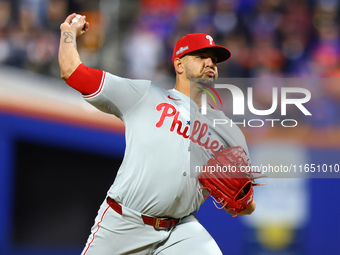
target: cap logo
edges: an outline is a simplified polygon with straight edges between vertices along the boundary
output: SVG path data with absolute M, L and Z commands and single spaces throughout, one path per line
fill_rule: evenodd
M 176 53 L 176 55 L 180 54 L 185 51 L 189 49 L 189 46 L 184 46 L 186 47 L 181 47 Z
M 209 35 L 207 35 L 206 38 L 207 39 L 210 41 L 210 45 L 214 44 L 213 43 L 213 38 Z

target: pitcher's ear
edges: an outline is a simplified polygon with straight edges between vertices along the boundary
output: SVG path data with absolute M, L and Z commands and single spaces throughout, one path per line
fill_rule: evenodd
M 184 70 L 184 63 L 183 58 L 175 58 L 174 61 L 174 66 L 176 73 L 182 74 Z

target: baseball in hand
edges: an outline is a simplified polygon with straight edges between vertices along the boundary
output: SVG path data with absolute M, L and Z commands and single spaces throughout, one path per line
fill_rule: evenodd
M 73 18 L 70 24 L 75 23 L 73 22 L 78 22 L 82 15 L 78 14 L 77 14 L 75 18 Z M 84 23 L 85 25 L 85 21 L 84 19 Z

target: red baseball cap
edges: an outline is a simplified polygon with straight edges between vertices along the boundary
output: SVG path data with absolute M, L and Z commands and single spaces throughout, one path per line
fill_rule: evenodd
M 174 62 L 175 58 L 180 58 L 186 54 L 190 53 L 191 52 L 203 49 L 209 49 L 213 50 L 216 54 L 217 59 L 217 63 L 222 62 L 227 60 L 231 55 L 230 51 L 226 48 L 222 46 L 215 45 L 213 38 L 209 35 L 201 33 L 197 33 L 193 34 L 188 34 L 177 41 L 176 43 L 173 51 L 172 62 Z

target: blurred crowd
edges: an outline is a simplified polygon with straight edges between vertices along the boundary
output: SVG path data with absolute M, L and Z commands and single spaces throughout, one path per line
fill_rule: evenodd
M 51 76 L 58 77 L 60 72 L 57 61 L 60 33 L 59 27 L 69 13 L 77 10 L 92 9 L 97 10 L 96 1 L 87 1 L 77 0 L 73 1 L 63 0 L 0 0 L 0 63 L 16 67 Z
M 85 63 L 89 66 L 103 69 L 119 75 L 131 78 L 152 79 L 169 89 L 174 83 L 174 74 L 171 58 L 174 43 L 184 34 L 199 32 L 211 34 L 217 44 L 223 45 L 230 49 L 232 56 L 230 60 L 220 65 L 219 69 L 220 77 L 237 77 L 241 78 L 270 77 L 340 78 L 340 4 L 338 0 L 167 0 L 112 0 L 117 5 L 106 5 L 119 10 L 109 12 L 105 6 L 110 0 L 0 0 L 0 63 L 17 67 L 52 76 L 59 77 L 59 70 L 57 59 L 60 32 L 59 26 L 70 12 L 85 14 L 90 24 L 90 32 L 78 42 L 78 48 Z M 308 88 L 316 98 L 310 106 L 313 110 L 313 121 L 320 125 L 339 124 L 340 87 L 335 78 L 314 86 L 309 84 Z

